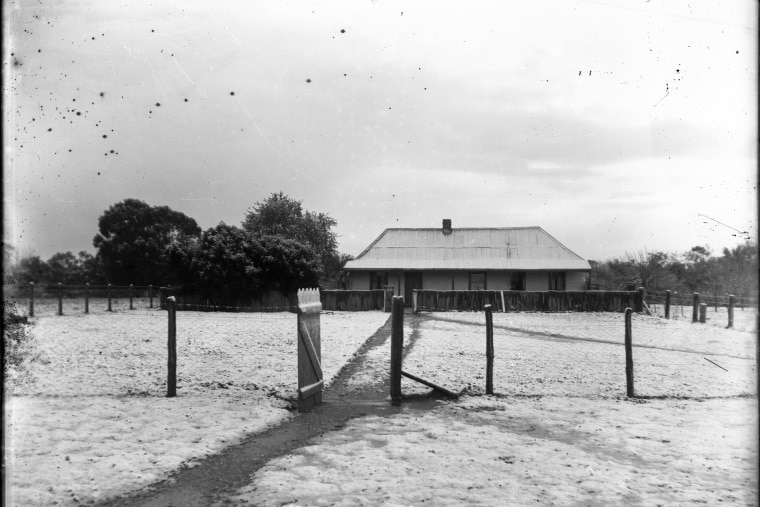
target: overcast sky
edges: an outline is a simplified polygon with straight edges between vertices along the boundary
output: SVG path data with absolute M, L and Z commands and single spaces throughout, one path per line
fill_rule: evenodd
M 7 3 L 4 10 L 5 236 L 22 253 L 48 257 L 59 251 L 91 250 L 99 216 L 111 205 L 129 197 L 183 211 L 206 229 L 222 221 L 239 226 L 248 207 L 279 190 L 302 202 L 306 209 L 326 213 L 337 220 L 341 252 L 357 255 L 387 227 L 439 227 L 445 217 L 456 227 L 540 226 L 584 258 L 599 260 L 645 250 L 684 251 L 708 243 L 715 251 L 741 243 L 745 229 L 757 241 L 757 1 L 622 1 L 426 2 L 360 1 L 332 2 L 28 0 Z

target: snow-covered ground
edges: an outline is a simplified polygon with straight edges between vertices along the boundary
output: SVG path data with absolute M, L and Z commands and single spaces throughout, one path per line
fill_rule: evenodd
M 123 310 L 113 313 L 75 313 L 61 317 L 50 314 L 33 319 L 30 358 L 19 373 L 6 378 L 6 401 L 10 505 L 46 505 L 87 503 L 143 487 L 167 476 L 169 472 L 239 441 L 246 434 L 262 430 L 293 416 L 287 409 L 293 402 L 297 385 L 296 316 L 290 313 L 224 314 L 181 312 L 177 314 L 178 397 L 166 399 L 167 343 L 167 314 L 158 310 Z M 324 312 L 321 317 L 322 365 L 327 384 L 355 352 L 389 317 L 381 312 Z
M 617 396 L 626 394 L 624 335 L 624 315 L 615 313 L 494 313 L 494 391 L 502 394 L 592 396 Z M 756 394 L 755 333 L 746 331 L 731 330 L 679 320 L 672 321 L 633 314 L 632 332 L 635 393 L 641 396 L 711 397 Z M 405 336 L 419 335 L 403 365 L 405 370 L 456 391 L 469 387 L 476 392 L 485 392 L 485 319 L 483 313 L 465 312 L 422 314 L 421 319 L 407 319 Z M 413 392 L 424 391 L 425 387 L 410 381 L 408 385 Z
M 634 315 L 633 319 L 634 355 L 637 394 L 664 398 L 626 399 L 622 314 L 494 314 L 496 356 L 494 382 L 496 396 L 485 396 L 485 333 L 483 313 L 450 313 L 406 317 L 405 332 L 407 343 L 413 335 L 415 342 L 404 361 L 404 369 L 457 391 L 468 386 L 470 394 L 455 402 L 441 402 L 435 411 L 424 413 L 409 406 L 400 414 L 387 418 L 372 416 L 353 420 L 342 430 L 326 434 L 308 446 L 270 462 L 251 477 L 251 483 L 221 503 L 265 505 L 655 505 L 660 504 L 757 505 L 757 405 L 755 375 L 755 333 Z M 428 390 L 404 377 L 402 384 L 405 395 Z M 385 347 L 385 358 L 372 356 L 374 361 L 387 364 L 389 352 Z M 705 361 L 707 357 L 729 371 Z
M 532 398 L 498 398 L 479 395 L 441 406 L 432 412 L 420 413 L 411 409 L 390 418 L 372 416 L 353 420 L 342 430 L 326 434 L 310 445 L 269 463 L 255 474 L 250 485 L 217 505 L 246 504 L 262 506 L 449 505 L 757 505 L 757 462 L 756 427 L 751 417 L 758 412 L 756 399 L 709 400 L 701 403 L 678 400 L 652 400 L 641 402 L 607 399 L 552 397 Z

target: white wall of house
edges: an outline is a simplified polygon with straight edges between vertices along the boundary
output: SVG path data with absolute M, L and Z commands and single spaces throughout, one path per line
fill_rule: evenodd
M 469 290 L 469 271 L 424 271 L 422 275 L 422 281 L 424 289 L 433 290 L 452 290 L 452 281 L 454 290 Z M 511 271 L 486 271 L 486 285 L 488 290 L 509 290 L 511 282 Z M 549 286 L 549 274 L 545 271 L 527 271 L 526 276 L 526 291 L 547 291 Z M 566 272 L 566 291 L 581 291 L 586 290 L 586 281 L 587 273 L 579 271 Z M 351 274 L 349 288 L 355 290 L 369 290 L 370 276 L 368 271 L 353 271 Z M 394 295 L 404 295 L 404 271 L 389 271 L 388 276 L 388 284 L 395 286 Z

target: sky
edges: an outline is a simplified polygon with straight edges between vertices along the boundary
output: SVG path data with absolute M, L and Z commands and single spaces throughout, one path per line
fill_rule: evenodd
M 584 258 L 600 260 L 646 251 L 684 252 L 696 245 L 709 245 L 715 252 L 757 238 L 757 3 L 749 1 L 534 1 L 521 3 L 441 1 L 226 1 L 213 5 L 199 1 L 20 0 L 5 2 L 3 25 L 4 237 L 22 255 L 91 251 L 99 216 L 112 205 L 129 197 L 184 212 L 205 229 L 222 222 L 239 225 L 253 205 L 280 191 L 337 220 L 340 252 L 357 255 L 387 227 L 439 227 L 446 217 L 457 227 L 540 226 Z

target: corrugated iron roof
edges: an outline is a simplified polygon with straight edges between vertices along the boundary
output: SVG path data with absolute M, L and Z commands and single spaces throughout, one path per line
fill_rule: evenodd
M 364 251 L 354 260 L 346 262 L 345 270 L 450 270 L 454 269 L 475 270 L 590 270 L 589 263 L 563 245 L 540 227 L 521 227 L 517 228 L 454 228 L 450 234 L 443 234 L 442 229 L 413 229 L 401 228 L 387 229 Z

